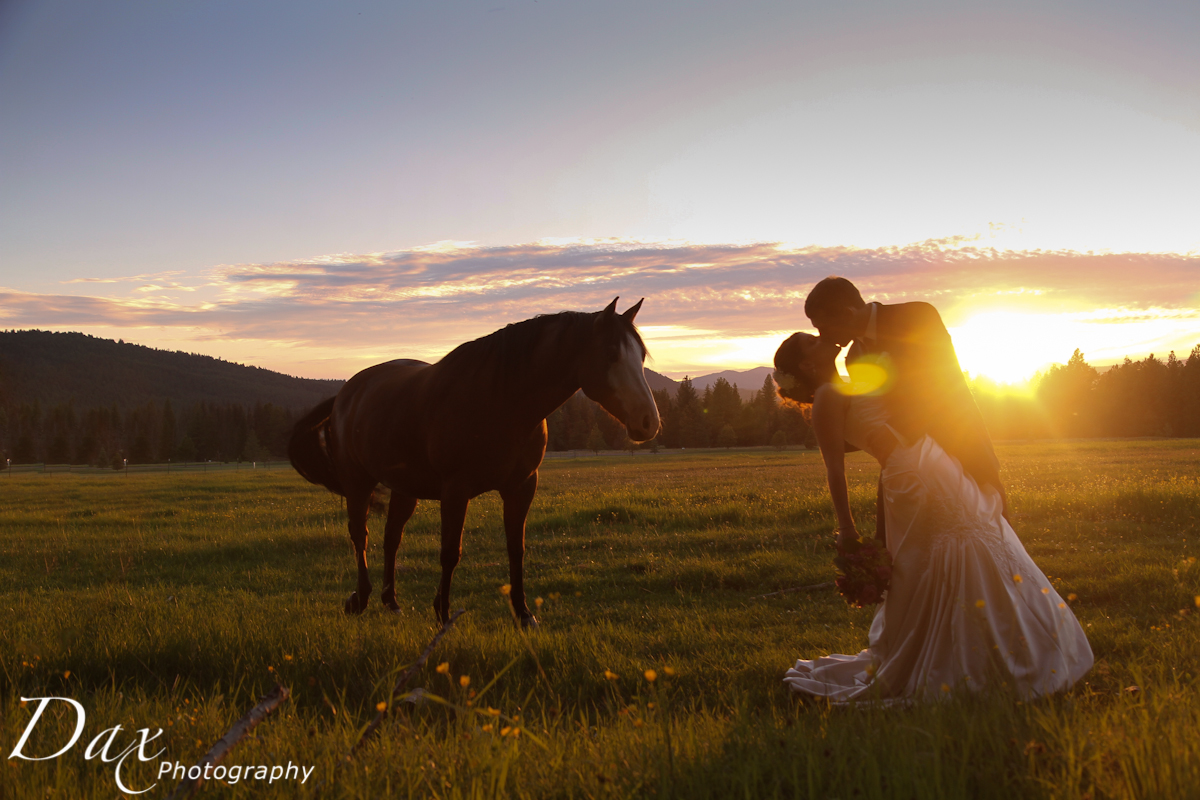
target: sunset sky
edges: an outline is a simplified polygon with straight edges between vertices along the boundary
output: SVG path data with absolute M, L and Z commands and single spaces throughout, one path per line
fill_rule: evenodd
M 967 370 L 1003 381 L 1018 381 L 1080 348 L 1094 365 L 1174 350 L 1182 357 L 1200 342 L 1200 3 L 1189 2 L 565 2 L 538 0 L 407 2 L 16 2 L 0 3 L 0 328 L 71 330 L 226 358 L 308 377 L 343 377 L 388 357 L 438 358 L 458 343 L 535 314 L 647 299 L 639 319 L 657 371 L 676 376 L 764 365 L 784 335 L 807 326 L 801 304 L 812 283 L 831 272 L 852 278 L 869 300 L 930 300 L 942 311 Z

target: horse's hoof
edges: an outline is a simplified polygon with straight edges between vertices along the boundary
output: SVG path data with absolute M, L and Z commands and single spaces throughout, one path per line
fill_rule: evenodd
M 520 624 L 523 629 L 532 630 L 536 630 L 540 628 L 540 626 L 536 618 L 531 614 L 520 617 Z
M 358 593 L 354 591 L 344 605 L 344 611 L 346 615 L 360 615 L 365 609 L 367 604 L 365 597 L 360 603 Z
M 388 611 L 395 614 L 400 614 L 401 610 L 399 605 L 393 600 L 390 600 L 383 603 L 384 608 Z
M 448 622 L 450 617 L 448 609 L 444 610 L 441 607 L 441 601 L 440 596 L 434 598 L 433 604 L 434 613 L 440 623 L 444 625 Z

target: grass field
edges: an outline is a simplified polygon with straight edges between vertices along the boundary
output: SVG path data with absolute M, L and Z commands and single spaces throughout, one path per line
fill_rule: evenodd
M 192 764 L 277 681 L 293 689 L 293 698 L 235 749 L 225 765 L 301 765 L 314 768 L 308 781 L 207 783 L 202 797 L 444 797 L 1200 797 L 1200 564 L 1200 441 L 1003 444 L 999 450 L 1021 539 L 1085 625 L 1098 666 L 1067 694 L 1027 703 L 997 691 L 908 708 L 835 708 L 791 695 L 779 680 L 796 658 L 862 649 L 872 611 L 851 609 L 830 589 L 753 600 L 757 594 L 832 580 L 831 512 L 816 451 L 717 452 L 547 461 L 529 522 L 526 575 L 530 598 L 541 597 L 541 630 L 526 638 L 514 629 L 499 587 L 508 581 L 498 496 L 473 503 L 451 605 L 469 609 L 414 683 L 446 702 L 403 703 L 375 740 L 348 760 L 345 755 L 402 668 L 416 658 L 437 628 L 430 607 L 437 579 L 437 504 L 423 503 L 406 531 L 397 590 L 403 615 L 385 614 L 378 602 L 382 514 L 371 517 L 373 604 L 360 619 L 342 616 L 342 604 L 353 587 L 352 555 L 339 499 L 284 471 L 165 475 L 14 475 L 0 479 L 0 744 L 8 756 L 35 709 L 19 697 L 64 696 L 80 701 L 88 713 L 81 740 L 60 758 L 37 762 L 8 759 L 0 772 L 0 798 L 117 798 L 112 763 L 84 759 L 85 745 L 102 730 L 121 723 L 112 755 L 128 744 L 135 728 L 165 729 L 147 751 L 167 750 L 149 763 L 126 762 L 121 777 L 131 789 L 153 785 L 162 759 Z M 76 718 L 61 701 L 48 708 L 24 749 L 45 756 L 69 741 Z M 856 516 L 870 528 L 877 469 L 857 453 L 848 463 Z M 164 778 L 146 797 L 164 797 L 175 782 Z

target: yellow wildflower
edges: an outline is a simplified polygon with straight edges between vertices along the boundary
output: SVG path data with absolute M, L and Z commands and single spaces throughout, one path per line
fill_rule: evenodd
M 544 598 L 538 597 L 534 600 L 536 608 L 540 609 L 544 603 Z
M 507 736 L 512 730 L 512 726 L 504 726 L 500 731 L 500 736 Z
M 1073 593 L 1069 593 L 1067 599 L 1068 602 L 1073 602 L 1077 599 L 1077 595 Z
M 1023 582 L 1022 576 L 1018 574 L 1014 574 L 1012 577 L 1014 582 L 1019 584 Z
M 607 669 L 603 673 L 606 680 L 615 681 L 620 677 L 617 674 Z
M 377 711 L 381 712 L 387 709 L 387 701 L 379 701 L 376 706 Z
M 467 675 L 462 675 L 459 679 L 460 687 L 467 688 L 470 684 L 470 677 Z
M 449 674 L 450 670 L 450 666 L 448 662 L 442 662 L 437 666 L 436 671 L 441 674 Z
M 664 674 L 669 677 L 673 677 L 676 675 L 676 671 L 671 667 L 667 666 L 663 668 Z
M 71 674 L 71 670 L 66 670 L 63 675 L 64 679 L 69 679 Z
M 644 676 L 648 682 L 653 683 L 657 678 L 657 673 L 654 669 L 649 669 L 644 672 Z
M 1044 594 L 1048 594 L 1049 592 L 1049 588 L 1042 588 L 1041 591 Z
M 493 728 L 493 724 L 487 724 L 482 726 L 482 730 L 485 732 L 491 732 Z
M 975 604 L 977 608 L 981 609 L 985 607 L 986 603 L 983 599 L 978 599 Z
M 489 707 L 487 711 L 488 714 L 494 717 L 499 717 L 501 712 L 497 709 Z
M 501 594 L 506 596 L 511 593 L 511 584 L 503 584 L 499 590 Z

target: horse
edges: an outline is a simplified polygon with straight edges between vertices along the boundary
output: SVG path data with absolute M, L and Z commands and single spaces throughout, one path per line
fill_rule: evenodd
M 441 579 L 432 605 L 442 623 L 449 619 L 451 579 L 460 560 L 464 521 L 470 500 L 488 491 L 498 491 L 502 499 L 510 578 L 509 602 L 523 627 L 538 627 L 528 608 L 524 588 L 525 521 L 535 494 L 547 443 L 546 417 L 580 390 L 624 424 L 631 441 L 648 441 L 658 433 L 661 419 L 644 374 L 645 346 L 633 322 L 645 298 L 618 315 L 616 299 L 600 312 L 566 311 L 525 320 L 461 345 L 434 364 L 404 358 L 376 365 L 355 374 L 334 397 L 322 402 L 296 423 L 287 449 L 291 463 L 303 478 L 345 497 L 357 569 L 357 586 L 343 607 L 347 616 L 364 612 L 372 589 L 367 570 L 367 519 L 375 490 L 381 484 L 392 490 L 384 529 L 383 606 L 396 613 L 395 564 L 405 526 L 420 500 L 439 500 L 441 521 Z

